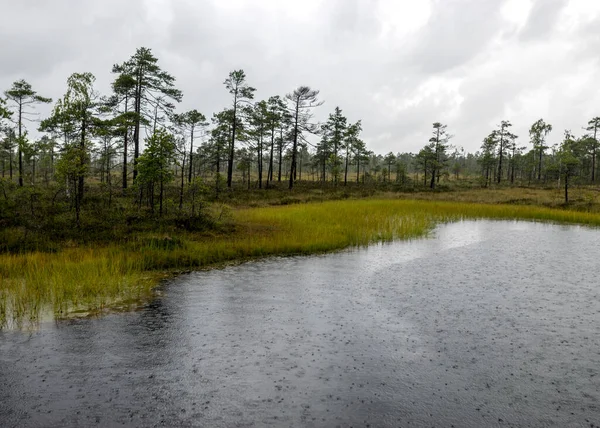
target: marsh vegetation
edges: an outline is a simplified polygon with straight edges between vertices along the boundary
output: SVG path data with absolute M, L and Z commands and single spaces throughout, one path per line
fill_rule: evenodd
M 217 228 L 206 232 L 188 232 L 165 228 L 163 233 L 136 233 L 134 238 L 115 243 L 69 246 L 53 252 L 34 251 L 17 254 L 0 254 L 0 321 L 2 325 L 36 322 L 47 312 L 61 318 L 77 312 L 89 313 L 111 308 L 135 305 L 149 297 L 160 279 L 170 274 L 272 255 L 292 255 L 316 253 L 366 245 L 377 242 L 424 237 L 437 223 L 477 218 L 500 219 L 522 219 L 599 226 L 600 214 L 563 210 L 534 206 L 389 199 L 362 199 L 251 208 L 230 209 L 224 206 L 212 214 Z
M 96 77 L 89 72 L 73 73 L 67 80 L 65 93 L 55 101 L 50 116 L 37 120 L 38 106 L 53 102 L 25 80 L 15 81 L 0 100 L 0 325 L 39 320 L 46 312 L 55 317 L 132 305 L 150 296 L 159 279 L 177 272 L 270 255 L 309 254 L 391 240 L 423 237 L 436 223 L 467 218 L 514 218 L 598 225 L 600 208 L 596 180 L 599 118 L 589 120 L 581 137 L 567 131 L 551 145 L 552 126 L 541 119 L 530 126 L 528 151 L 511 131 L 512 123 L 504 121 L 484 139 L 480 152 L 468 153 L 452 143 L 448 125 L 434 122 L 429 138 L 418 153 L 374 153 L 362 137 L 363 123 L 357 118 L 348 118 L 338 106 L 320 124 L 313 115 L 323 104 L 318 90 L 302 85 L 285 95 L 256 100 L 257 92 L 242 69 L 230 72 L 223 83 L 231 105 L 209 118 L 197 110 L 177 112 L 175 106 L 183 97 L 174 76 L 163 70 L 149 48 L 139 48 L 130 58 L 112 67 L 111 93 L 103 95 L 96 88 Z

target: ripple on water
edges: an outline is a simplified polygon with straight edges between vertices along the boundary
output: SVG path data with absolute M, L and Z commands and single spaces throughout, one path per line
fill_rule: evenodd
M 44 326 L 39 332 L 0 332 L 0 421 L 2 426 L 146 426 L 163 425 L 190 426 L 593 426 L 599 424 L 600 308 L 595 267 L 600 257 L 597 230 L 530 223 L 477 221 L 452 224 L 438 228 L 431 239 L 377 245 L 364 249 L 314 257 L 278 258 L 212 271 L 185 275 L 165 285 L 162 294 L 139 311 L 91 319 L 75 319 Z

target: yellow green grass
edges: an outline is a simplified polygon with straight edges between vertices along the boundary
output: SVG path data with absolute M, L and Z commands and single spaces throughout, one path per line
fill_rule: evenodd
M 437 223 L 469 219 L 516 219 L 581 224 L 592 226 L 600 226 L 600 214 L 531 206 L 389 199 L 382 200 L 364 199 L 271 207 L 239 209 L 233 212 L 232 232 L 200 237 L 192 235 L 143 237 L 138 242 L 94 248 L 69 248 L 54 254 L 34 253 L 11 255 L 0 255 L 0 327 L 38 321 L 46 313 L 57 318 L 80 312 L 94 312 L 106 308 L 125 307 L 149 297 L 157 283 L 169 273 L 215 266 L 223 263 L 273 255 L 309 254 L 367 245 L 374 242 L 424 237 Z

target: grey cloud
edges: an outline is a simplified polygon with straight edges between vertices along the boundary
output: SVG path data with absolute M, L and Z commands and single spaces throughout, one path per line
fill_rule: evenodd
M 331 17 L 328 21 L 334 36 L 339 39 L 343 39 L 375 36 L 378 34 L 380 25 L 376 18 L 372 12 L 377 7 L 378 0 L 332 0 L 328 5 Z
M 3 13 L 0 17 L 0 49 L 3 65 L 0 71 L 0 76 L 11 76 L 15 78 L 23 76 L 39 77 L 51 72 L 65 62 L 80 63 L 83 69 L 94 58 L 102 58 L 118 50 L 127 44 L 127 34 L 135 30 L 135 25 L 130 24 L 132 13 L 143 11 L 142 0 L 132 0 L 121 5 L 118 0 L 105 0 L 102 4 L 73 0 L 54 0 L 50 2 L 41 0 L 10 2 L 10 6 L 2 6 Z M 114 14 L 111 10 L 119 11 Z
M 2 52 L 2 74 L 10 76 L 28 75 L 36 77 L 49 72 L 57 62 L 65 61 L 73 57 L 76 53 L 76 47 L 67 43 L 61 43 L 59 39 L 55 45 L 60 48 L 55 51 L 40 45 L 36 37 L 29 35 L 8 39 L 0 35 L 5 41 L 0 44 L 0 52 Z
M 444 72 L 467 63 L 485 49 L 491 40 L 497 33 L 501 23 L 499 14 L 501 3 L 496 0 L 436 0 L 433 5 L 433 13 L 427 25 L 419 32 L 408 46 L 408 52 L 403 59 L 406 63 L 415 67 L 418 72 L 431 74 Z
M 568 5 L 568 0 L 535 0 L 527 21 L 525 26 L 520 33 L 520 39 L 524 41 L 542 40 L 550 36 L 559 19 L 561 12 Z
M 600 65 L 595 59 L 600 40 L 598 16 L 563 34 L 558 26 L 567 0 L 537 0 L 524 30 L 519 34 L 501 17 L 501 0 L 432 0 L 429 20 L 422 28 L 401 37 L 381 37 L 382 24 L 374 11 L 381 0 L 302 0 L 315 11 L 298 19 L 290 3 L 271 0 L 222 1 L 88 0 L 0 0 L 2 14 L 0 18 L 0 89 L 7 89 L 15 78 L 27 78 L 41 94 L 55 98 L 62 96 L 69 73 L 89 70 L 98 77 L 97 88 L 104 93 L 110 90 L 112 64 L 128 59 L 140 45 L 151 48 L 164 69 L 175 76 L 185 95 L 180 110 L 196 108 L 208 116 L 230 105 L 229 95 L 221 83 L 232 69 L 245 69 L 250 84 L 256 87 L 258 100 L 277 94 L 283 95 L 299 85 L 309 85 L 319 90 L 326 104 L 314 113 L 323 120 L 338 104 L 352 122 L 362 118 L 365 140 L 375 152 L 418 151 L 427 141 L 433 121 L 448 122 L 450 132 L 456 135 L 454 143 L 474 152 L 483 138 L 502 118 L 513 121 L 516 132 L 526 139 L 528 126 L 542 115 L 558 129 L 568 127 L 575 131 L 592 116 L 599 115 L 600 96 L 588 89 L 597 81 Z M 426 90 L 433 81 L 440 87 L 430 93 Z

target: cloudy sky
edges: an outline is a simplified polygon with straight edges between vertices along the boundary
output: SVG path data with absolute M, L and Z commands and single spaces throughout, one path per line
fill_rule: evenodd
M 129 58 L 138 46 L 151 47 L 163 69 L 174 75 L 185 96 L 179 110 L 196 108 L 209 116 L 229 104 L 229 96 L 222 83 L 230 70 L 243 68 L 259 99 L 288 92 L 303 84 L 320 90 L 325 103 L 317 113 L 321 120 L 338 105 L 351 121 L 362 119 L 366 144 L 377 153 L 418 151 L 427 141 L 433 121 L 446 123 L 456 145 L 475 152 L 483 139 L 502 119 L 511 120 L 522 143 L 528 142 L 528 127 L 541 116 L 555 127 L 550 142 L 557 142 L 566 128 L 579 135 L 588 119 L 600 115 L 600 1 L 596 0 L 61 0 L 0 0 L 0 88 L 7 89 L 14 80 L 25 77 L 40 94 L 56 99 L 64 93 L 66 78 L 73 72 L 91 71 L 97 76 L 97 89 L 107 94 L 112 80 L 111 66 Z

